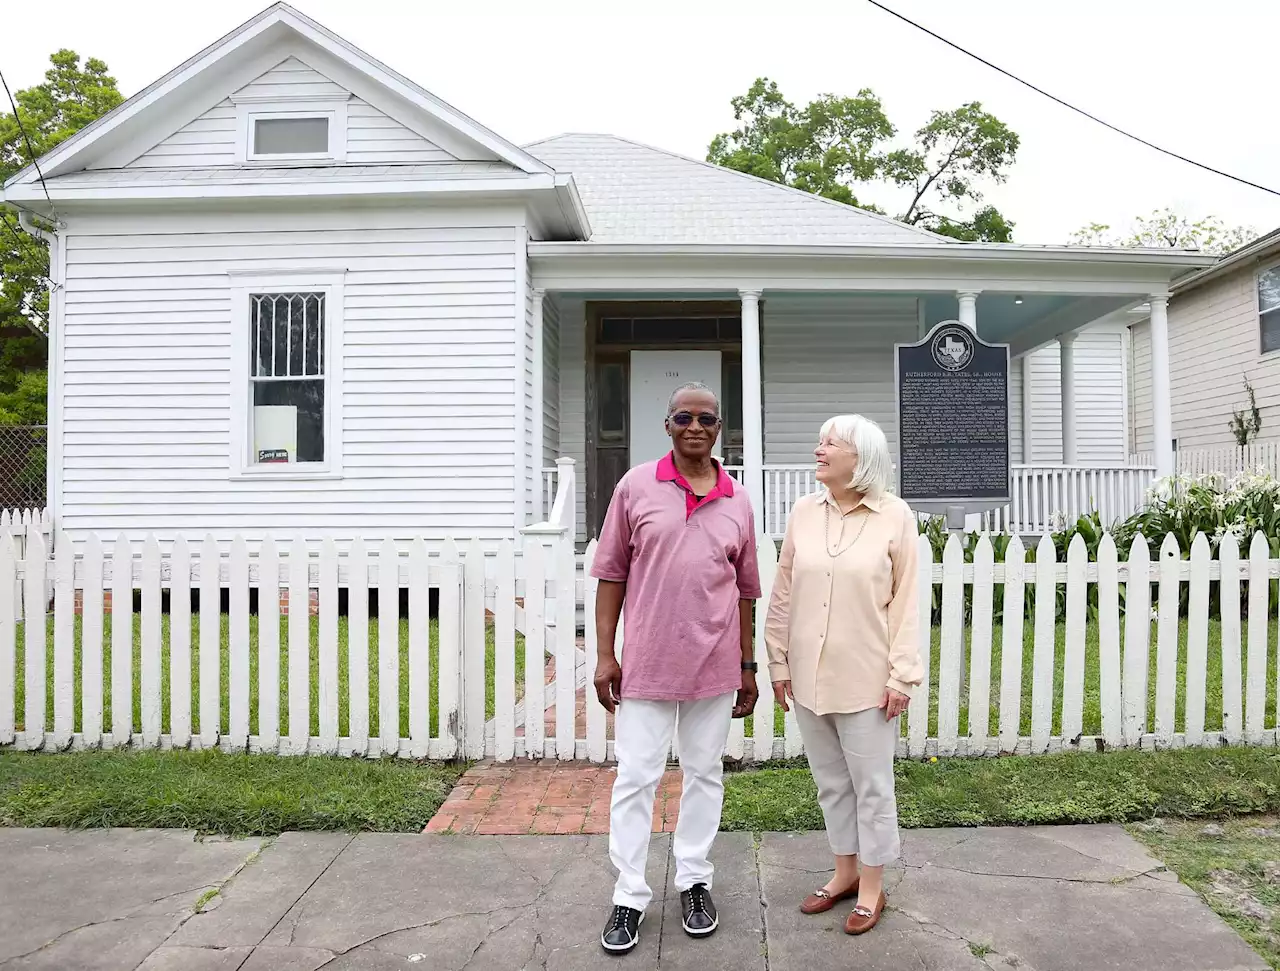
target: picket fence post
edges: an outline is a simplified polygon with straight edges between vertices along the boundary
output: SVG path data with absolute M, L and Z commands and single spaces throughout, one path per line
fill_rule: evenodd
M 1228 531 L 1221 538 L 1219 546 L 1221 631 L 1221 660 L 1223 715 L 1223 737 L 1228 744 L 1239 744 L 1243 736 L 1239 551 L 1235 535 Z
M 1156 745 L 1163 748 L 1171 745 L 1175 729 L 1176 694 L 1177 684 L 1181 551 L 1176 537 L 1170 533 L 1165 538 L 1160 549 L 1159 581 L 1157 615 L 1157 662 L 1155 718 L 1154 732 Z
M 263 752 L 277 753 L 280 749 L 280 563 L 279 548 L 273 536 L 267 536 L 260 549 L 259 561 L 258 728 L 259 744 Z M 356 695 L 355 673 L 353 670 L 350 683 L 352 694 L 353 720 Z M 366 677 L 363 697 L 367 704 L 367 666 L 362 669 Z
M 1108 533 L 1102 537 L 1097 555 L 1098 589 L 1099 666 L 1101 725 L 1103 743 L 1108 748 L 1119 748 L 1123 743 L 1123 689 L 1121 657 L 1118 556 L 1113 537 Z
M 1190 563 L 1186 689 L 1185 737 L 1187 746 L 1202 745 L 1206 710 L 1207 648 L 1210 585 L 1209 576 L 1210 545 L 1205 533 L 1197 533 L 1192 544 Z
M 515 552 L 511 540 L 504 538 L 500 544 L 495 565 L 496 574 L 494 622 L 495 633 L 495 758 L 500 761 L 509 761 L 515 757 L 515 707 L 516 703 L 515 680 Z
M 17 570 L 16 553 L 12 539 L 9 533 L 0 528 L 0 745 L 13 744 L 16 734 L 15 704 L 16 700 L 15 668 L 16 660 L 16 598 Z
M 94 748 L 102 745 L 104 721 L 104 673 L 103 650 L 104 618 L 104 549 L 97 535 L 90 535 L 86 541 L 83 566 L 82 615 L 82 671 L 82 736 L 87 747 Z
M 1129 576 L 1126 586 L 1124 667 L 1122 692 L 1123 716 L 1122 730 L 1124 743 L 1130 747 L 1137 747 L 1146 728 L 1150 629 L 1151 623 L 1149 553 L 1146 538 L 1140 534 L 1134 538 L 1128 562 Z
M 1270 580 L 1269 575 L 1269 547 L 1266 536 L 1260 530 L 1252 537 L 1249 560 L 1247 671 L 1246 740 L 1248 744 L 1255 745 L 1262 743 L 1267 689 L 1266 679 L 1267 667 Z
M 1061 733 L 1064 745 L 1077 747 L 1082 734 L 1085 669 L 1085 640 L 1087 620 L 1087 565 L 1088 553 L 1083 536 L 1077 533 L 1068 545 L 1066 591 L 1066 607 L 1062 699 Z
M 545 652 L 546 646 L 545 599 L 546 581 L 544 548 L 538 535 L 526 535 L 524 543 L 525 591 L 524 604 L 525 630 L 525 664 L 524 733 L 527 759 L 541 759 L 544 753 L 545 681 Z
M 1021 728 L 1021 692 L 1023 657 L 1023 638 L 1025 607 L 1025 550 L 1021 537 L 1014 535 L 1006 548 L 1003 614 L 1003 627 L 999 724 L 999 748 L 1002 753 L 1012 753 L 1016 750 Z
M 428 553 L 424 539 L 420 535 L 412 541 L 409 553 L 409 649 L 408 666 L 409 688 L 409 735 L 411 742 L 411 753 L 414 758 L 426 758 L 430 750 L 430 681 L 431 677 L 429 599 L 430 594 Z M 498 595 L 498 617 L 502 616 L 503 602 L 501 586 Z M 500 652 L 502 644 L 502 627 L 499 619 L 498 642 Z M 514 601 L 510 606 L 514 613 Z
M 1056 633 L 1055 629 L 1057 604 L 1056 577 L 1056 548 L 1051 537 L 1044 533 L 1037 547 L 1035 570 L 1035 601 L 1032 673 L 1031 754 L 1041 754 L 1048 750 L 1053 714 L 1053 684 L 1056 661 Z
M 943 558 L 942 608 L 938 684 L 938 755 L 951 756 L 956 754 L 958 743 L 958 725 L 964 632 L 963 628 L 964 588 L 963 576 L 964 554 L 961 539 L 953 533 L 945 544 Z
M 352 750 L 354 755 L 363 756 L 369 753 L 370 725 L 369 708 L 370 696 L 369 673 L 369 560 L 367 548 L 363 540 L 357 536 L 348 552 L 348 716 Z M 440 639 L 443 656 L 444 633 L 443 615 L 445 600 L 442 594 L 441 601 Z
M 438 626 L 439 638 L 438 736 L 440 740 L 440 758 L 455 758 L 461 754 L 460 695 L 462 663 L 462 576 L 460 555 L 453 537 L 446 537 L 440 556 L 441 589 Z
M 132 592 L 132 546 L 122 532 L 117 538 L 112 551 L 111 564 L 112 573 L 111 598 L 111 702 L 112 716 L 110 728 L 111 748 L 118 748 L 130 744 L 132 731 Z M 210 653 L 216 665 L 217 653 L 217 639 Z M 217 695 L 216 690 L 212 697 L 216 708 Z
M 968 755 L 978 754 L 987 750 L 989 733 L 991 656 L 992 644 L 994 581 L 994 551 L 989 536 L 984 533 L 978 540 L 973 557 L 974 573 L 970 654 L 969 699 L 969 737 L 972 743 Z

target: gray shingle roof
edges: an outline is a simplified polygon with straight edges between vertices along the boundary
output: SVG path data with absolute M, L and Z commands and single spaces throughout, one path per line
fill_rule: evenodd
M 613 136 L 594 134 L 566 134 L 524 147 L 559 173 L 571 173 L 579 190 L 593 230 L 592 242 L 606 243 L 881 244 L 934 244 L 953 241 L 884 217 L 774 183 Z

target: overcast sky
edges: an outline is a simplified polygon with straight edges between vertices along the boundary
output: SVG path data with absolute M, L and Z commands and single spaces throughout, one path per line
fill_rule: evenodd
M 590 0 L 489 0 L 462 14 L 463 4 L 404 0 L 296 0 L 299 9 L 491 128 L 519 144 L 567 131 L 613 133 L 701 159 L 713 135 L 733 126 L 729 100 L 762 74 L 776 80 L 788 98 L 801 103 L 819 93 L 851 94 L 868 86 L 880 96 L 893 123 L 904 133 L 917 129 L 932 111 L 978 100 L 1022 136 L 1022 147 L 1007 184 L 990 188 L 987 198 L 1016 223 L 1016 241 L 1056 244 L 1092 220 L 1126 227 L 1134 215 L 1167 205 L 1195 216 L 1211 214 L 1264 231 L 1280 225 L 1280 198 L 1223 179 L 1142 147 L 1048 101 L 859 0 L 644 0 L 635 4 Z M 1002 0 L 887 0 L 888 5 L 1018 75 L 1159 145 L 1265 185 L 1280 188 L 1280 139 L 1265 120 L 1275 111 L 1275 42 L 1280 33 L 1280 3 L 1270 0 L 1074 0 L 1072 4 Z M 39 83 L 49 53 L 64 46 L 105 60 L 128 96 L 267 6 L 265 0 L 176 3 L 171 0 L 48 0 L 4 6 L 0 67 L 12 87 Z M 892 210 L 897 200 L 881 188 L 866 188 L 859 195 Z

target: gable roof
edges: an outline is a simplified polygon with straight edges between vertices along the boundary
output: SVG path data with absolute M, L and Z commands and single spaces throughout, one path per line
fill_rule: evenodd
M 592 223 L 592 244 L 701 243 L 853 245 L 866 244 L 937 244 L 957 241 L 854 207 L 759 178 L 618 137 L 604 134 L 566 134 L 527 145 L 526 149 L 560 173 L 572 175 Z
M 95 160 L 118 152 L 158 119 L 170 119 L 193 101 L 187 85 L 204 76 L 207 86 L 222 82 L 234 63 L 245 62 L 289 36 L 300 38 L 381 86 L 390 94 L 450 128 L 497 158 L 528 174 L 553 174 L 550 167 L 514 144 L 507 141 L 282 1 L 276 3 L 200 52 L 46 154 L 39 161 L 39 171 L 49 178 L 85 167 Z M 37 168 L 33 163 L 7 180 L 6 186 L 37 180 Z

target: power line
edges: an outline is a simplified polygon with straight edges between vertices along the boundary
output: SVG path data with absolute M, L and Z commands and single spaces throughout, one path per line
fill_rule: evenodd
M 872 5 L 974 60 L 1074 112 L 1121 135 L 1156 151 L 1206 171 L 1273 195 L 1280 196 L 1280 191 L 1248 180 L 1189 158 L 1164 148 L 1114 125 L 1044 90 L 940 35 L 876 0 L 866 0 Z
M 57 220 L 57 214 L 44 177 L 39 165 L 38 159 L 29 135 L 21 118 L 13 95 L 1 71 L 0 73 L 0 83 L 4 89 L 14 114 L 15 121 L 26 145 L 31 162 L 35 169 L 40 183 L 50 207 L 55 223 Z

